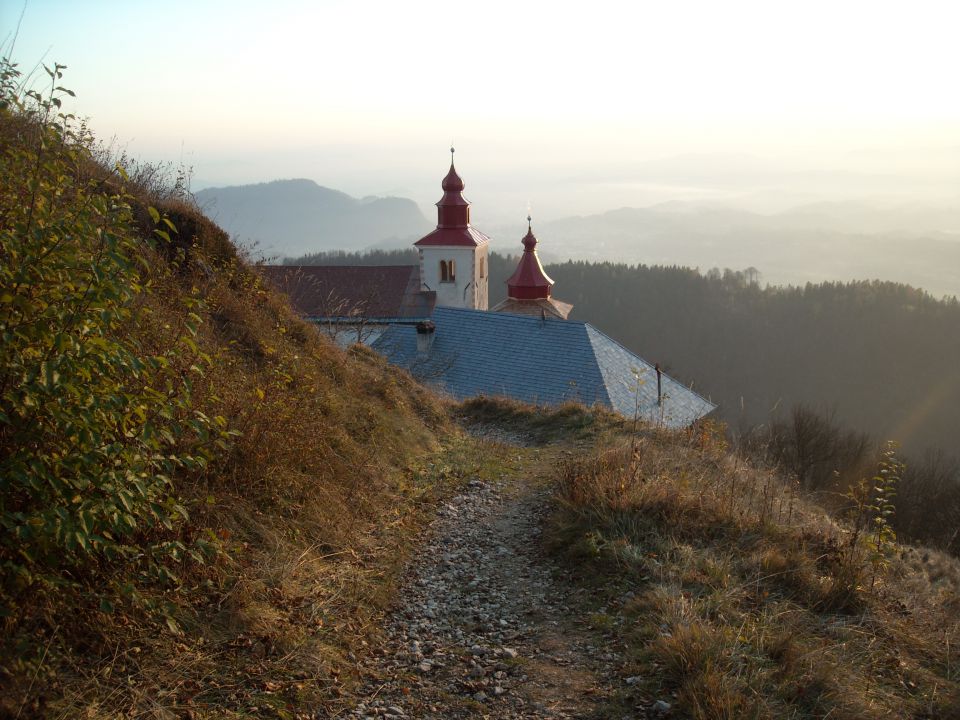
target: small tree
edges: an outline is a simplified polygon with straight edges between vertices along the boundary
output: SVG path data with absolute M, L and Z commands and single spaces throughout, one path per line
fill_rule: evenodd
M 173 538 L 172 529 L 187 514 L 174 492 L 173 473 L 202 467 L 207 461 L 207 440 L 225 431 L 223 419 L 211 419 L 190 408 L 190 378 L 203 364 L 193 339 L 200 319 L 192 307 L 184 309 L 182 326 L 160 334 L 166 344 L 157 348 L 138 327 L 149 322 L 152 281 L 162 270 L 150 266 L 151 250 L 137 235 L 130 203 L 122 190 L 105 190 L 102 179 L 91 179 L 90 138 L 73 128 L 73 117 L 60 111 L 62 96 L 71 93 L 58 85 L 64 66 L 49 67 L 50 91 L 19 94 L 16 67 L 4 59 L 0 68 L 0 132 L 4 133 L 0 164 L 0 516 L 0 605 L 13 606 L 26 589 L 61 584 L 87 566 L 124 561 L 139 569 L 142 577 L 173 581 L 173 564 L 189 553 L 200 560 L 195 548 Z M 151 208 L 158 235 L 168 240 L 174 227 Z
M 798 405 L 792 410 L 788 419 L 773 421 L 769 431 L 769 447 L 773 460 L 795 477 L 805 490 L 823 490 L 840 478 L 856 477 L 866 463 L 871 446 L 870 437 L 864 434 L 843 429 L 834 419 L 832 414 L 819 413 L 803 405 Z
M 897 488 L 906 466 L 896 458 L 896 443 L 888 441 L 881 452 L 875 475 L 869 479 L 863 478 L 848 492 L 847 497 L 852 501 L 853 529 L 849 544 L 848 555 L 855 560 L 860 556 L 861 542 L 866 549 L 867 559 L 871 567 L 871 584 L 875 583 L 878 573 L 886 567 L 896 544 L 897 536 L 893 526 Z

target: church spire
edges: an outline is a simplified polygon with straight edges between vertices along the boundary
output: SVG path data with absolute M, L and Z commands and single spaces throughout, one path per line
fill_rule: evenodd
M 517 300 L 549 299 L 554 281 L 547 276 L 543 269 L 536 251 L 537 239 L 532 230 L 532 219 L 528 213 L 528 231 L 522 240 L 524 249 L 517 267 L 512 276 L 507 280 L 508 290 L 508 297 Z
M 464 184 L 454 165 L 454 148 L 450 147 L 451 163 L 448 172 L 442 181 L 443 196 L 437 204 L 438 214 L 438 227 L 416 242 L 420 264 L 420 284 L 422 290 L 435 293 L 437 305 L 484 310 L 488 308 L 488 282 L 487 262 L 489 238 L 470 224 L 470 204 L 462 195 Z
M 451 163 L 450 168 L 442 183 L 443 196 L 437 204 L 438 210 L 438 228 L 465 228 L 469 226 L 469 212 L 470 204 L 462 195 L 465 185 L 455 168 L 454 161 L 455 148 L 451 146 Z

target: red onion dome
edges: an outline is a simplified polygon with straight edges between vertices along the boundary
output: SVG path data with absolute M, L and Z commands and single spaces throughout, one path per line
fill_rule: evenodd
M 508 297 L 519 300 L 547 299 L 551 296 L 551 288 L 554 283 L 545 273 L 536 252 L 537 239 L 532 231 L 531 219 L 528 215 L 528 231 L 522 240 L 524 249 L 517 267 L 512 276 L 507 280 L 508 290 Z

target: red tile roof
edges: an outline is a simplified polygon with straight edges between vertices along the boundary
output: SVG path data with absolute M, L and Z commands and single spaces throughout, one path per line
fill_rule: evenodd
M 413 244 L 418 247 L 429 246 L 456 246 L 475 247 L 489 242 L 489 237 L 472 227 L 458 228 L 443 228 L 439 227 Z
M 261 270 L 266 278 L 279 290 L 289 295 L 295 309 L 306 318 L 332 318 L 397 319 L 425 318 L 431 315 L 436 298 L 435 293 L 420 291 L 419 270 L 417 266 L 263 266 Z

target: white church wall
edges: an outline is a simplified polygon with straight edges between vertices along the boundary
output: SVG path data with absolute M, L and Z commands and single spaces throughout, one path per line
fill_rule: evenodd
M 487 277 L 478 278 L 481 257 L 485 272 L 484 276 L 488 275 L 486 245 L 478 248 L 430 246 L 420 249 L 420 262 L 421 282 L 423 290 L 434 290 L 437 294 L 437 304 L 443 306 L 478 309 L 487 309 L 488 303 Z M 452 260 L 454 269 L 453 278 L 449 278 L 449 266 L 447 279 L 443 278 L 441 262 L 449 264 Z

